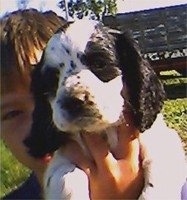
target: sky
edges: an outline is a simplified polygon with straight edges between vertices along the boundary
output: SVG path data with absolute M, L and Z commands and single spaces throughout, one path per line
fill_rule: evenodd
M 117 3 L 118 13 L 121 13 L 135 11 L 143 10 L 153 8 L 164 7 L 173 5 L 186 4 L 187 1 L 185 0 L 140 0 L 117 0 Z M 30 0 L 29 7 L 32 8 L 40 9 L 42 3 L 46 3 L 45 4 L 43 11 L 52 10 L 56 12 L 57 14 L 61 15 L 62 13 L 61 11 L 56 5 L 59 0 Z M 17 10 L 17 5 L 16 0 L 0 0 L 0 16 L 7 12 L 11 12 L 15 10 Z
M 118 0 L 118 11 L 119 13 L 135 11 L 144 10 L 152 8 L 156 8 L 170 6 L 184 4 L 186 4 L 187 2 L 186 0 Z

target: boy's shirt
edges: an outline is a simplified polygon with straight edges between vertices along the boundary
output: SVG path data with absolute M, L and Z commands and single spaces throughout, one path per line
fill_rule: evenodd
M 19 187 L 15 190 L 8 194 L 4 197 L 1 199 L 5 200 L 20 199 L 28 200 L 29 199 L 35 200 L 38 199 L 42 199 L 41 192 L 41 188 L 35 175 L 32 173 L 28 179 Z

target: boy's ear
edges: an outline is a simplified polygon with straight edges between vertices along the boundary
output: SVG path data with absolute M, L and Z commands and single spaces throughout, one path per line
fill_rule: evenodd
M 53 123 L 52 116 L 52 112 L 51 107 L 48 101 L 46 96 L 43 92 L 42 77 L 40 71 L 40 66 L 37 66 L 32 75 L 31 88 L 32 91 L 34 96 L 35 106 L 33 113 L 33 120 L 32 125 L 29 136 L 24 140 L 25 145 L 28 147 L 28 150 L 31 155 L 37 158 L 43 157 L 44 156 L 48 153 L 52 153 L 56 150 L 62 145 L 66 143 L 68 139 L 68 134 L 63 133 L 58 130 Z
M 119 59 L 119 64 L 122 70 L 123 82 L 127 85 L 130 98 L 130 102 L 132 106 L 135 111 L 135 124 L 142 132 L 147 129 L 151 127 L 156 118 L 157 114 L 161 111 L 164 99 L 165 99 L 165 94 L 164 89 L 156 74 L 153 69 L 150 65 L 147 60 L 144 59 L 142 55 L 136 42 L 124 33 L 117 33 L 116 36 L 116 47 L 117 55 Z

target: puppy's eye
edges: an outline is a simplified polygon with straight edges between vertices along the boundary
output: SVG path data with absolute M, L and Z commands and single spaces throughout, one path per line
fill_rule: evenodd
M 88 64 L 86 62 L 86 55 L 83 53 L 82 52 L 78 52 L 77 55 L 77 57 L 83 65 L 84 65 Z
M 54 68 L 47 68 L 43 74 L 42 75 L 42 81 L 41 79 L 43 86 L 43 92 L 45 95 L 46 93 L 48 97 L 54 96 L 56 93 L 57 88 L 58 86 L 59 74 L 59 70 Z

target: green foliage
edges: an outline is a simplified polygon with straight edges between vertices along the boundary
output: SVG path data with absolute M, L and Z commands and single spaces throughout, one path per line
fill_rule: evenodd
M 88 16 L 93 19 L 101 20 L 103 16 L 110 14 L 114 15 L 117 11 L 117 7 L 116 0 L 69 0 L 67 4 L 69 16 L 74 17 L 81 19 L 85 16 Z M 58 5 L 64 12 L 65 10 L 65 1 L 63 0 L 64 1 L 60 1 Z
M 167 71 L 160 73 L 163 75 L 161 76 L 167 95 L 168 99 L 165 103 L 162 111 L 165 119 L 168 126 L 175 129 L 179 134 L 184 144 L 184 148 L 187 155 L 187 78 L 185 77 L 181 77 L 181 75 L 175 71 Z
M 168 126 L 176 130 L 181 138 L 183 142 L 185 151 L 187 155 L 187 98 L 183 99 L 171 100 L 166 101 L 164 106 L 163 111 L 164 117 Z
M 30 173 L 30 171 L 21 164 L 14 158 L 10 152 L 5 146 L 1 140 L 0 143 L 0 152 L 1 158 L 0 181 L 0 197 L 4 196 L 4 195 L 13 190 L 19 185 L 27 178 Z
M 180 74 L 174 70 L 170 70 L 172 71 L 165 71 L 161 72 L 161 76 L 165 79 L 161 81 L 164 83 L 162 84 L 169 85 L 183 84 L 187 84 L 187 79 L 186 77 L 182 77 L 181 74 Z
M 178 99 L 176 100 L 168 100 L 166 101 L 163 109 L 163 113 L 166 121 L 168 125 L 169 126 L 173 128 L 177 129 L 180 134 L 186 134 L 186 136 L 185 138 L 187 139 L 187 104 L 187 99 Z

